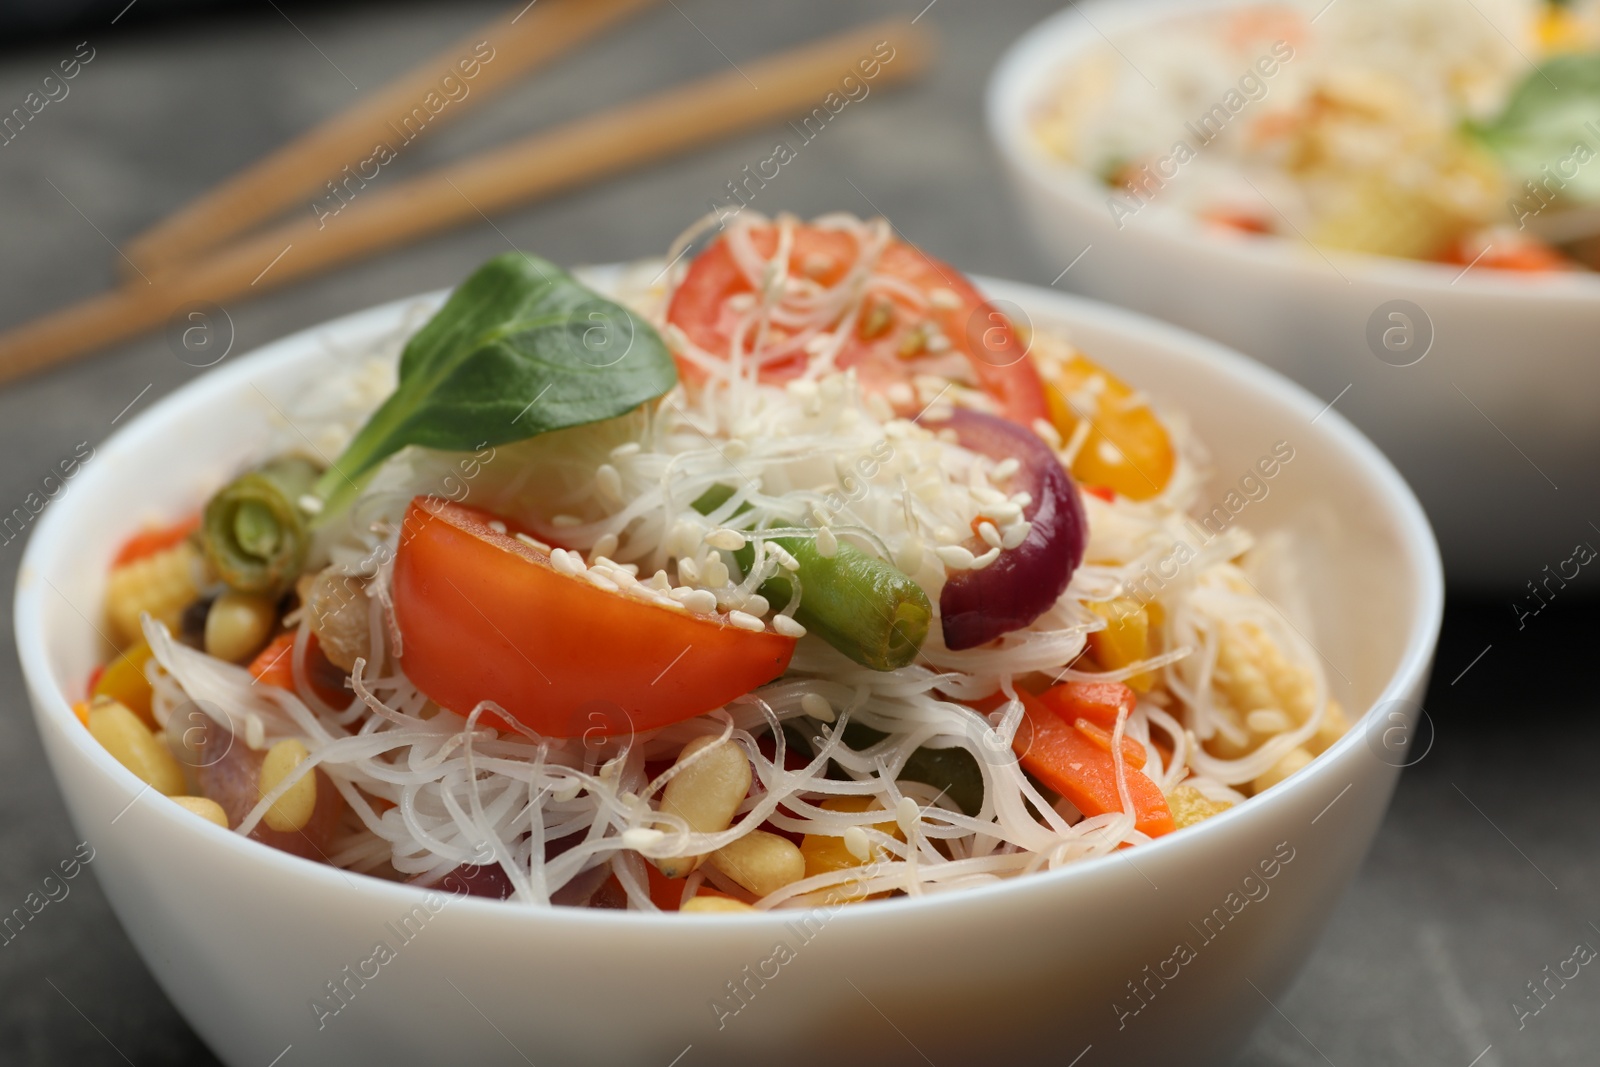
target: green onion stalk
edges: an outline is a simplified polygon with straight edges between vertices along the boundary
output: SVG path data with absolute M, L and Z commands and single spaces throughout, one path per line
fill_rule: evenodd
M 310 492 L 322 470 L 309 460 L 293 456 L 277 459 L 234 480 L 210 499 L 203 514 L 202 533 L 205 553 L 216 573 L 234 590 L 270 596 L 280 595 L 293 584 L 303 567 L 310 540 L 308 524 L 298 501 Z

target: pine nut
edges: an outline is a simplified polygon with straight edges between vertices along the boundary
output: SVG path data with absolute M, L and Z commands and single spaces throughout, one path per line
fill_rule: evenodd
M 805 859 L 799 848 L 786 838 L 766 831 L 755 830 L 709 855 L 709 862 L 742 887 L 758 897 L 763 897 L 805 876 Z
M 186 787 L 181 766 L 171 752 L 160 739 L 140 721 L 136 714 L 120 702 L 106 697 L 98 697 L 89 705 L 88 728 L 91 734 L 117 761 L 158 792 L 170 796 L 185 793 Z
M 698 895 L 683 903 L 679 909 L 681 913 L 713 914 L 718 913 L 751 913 L 757 910 L 750 905 L 728 897 L 707 894 Z
M 225 829 L 229 828 L 228 820 L 224 809 L 216 802 L 206 797 L 185 795 L 171 797 L 182 808 Z
M 270 829 L 282 832 L 299 831 L 309 822 L 317 802 L 317 787 L 314 770 L 301 776 L 265 813 L 263 821 Z M 268 751 L 263 761 L 258 778 L 259 793 L 263 797 L 275 789 L 309 757 L 309 752 L 301 741 L 291 738 L 276 742 Z
M 750 787 L 752 779 L 749 763 L 742 749 L 731 742 L 706 734 L 686 744 L 676 762 L 681 765 L 697 754 L 703 755 L 674 776 L 664 788 L 660 810 L 683 818 L 693 833 L 716 833 L 727 829 Z M 705 857 L 700 855 L 661 858 L 656 861 L 658 868 L 669 878 L 683 878 L 698 867 Z
M 207 611 L 204 635 L 205 650 L 209 655 L 234 663 L 246 662 L 264 646 L 271 633 L 275 620 L 275 604 L 265 597 L 230 590 L 218 597 Z

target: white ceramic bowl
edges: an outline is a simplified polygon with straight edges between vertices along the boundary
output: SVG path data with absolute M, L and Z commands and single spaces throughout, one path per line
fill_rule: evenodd
M 1159 194 L 1119 229 L 1106 203 L 1112 191 L 1086 172 L 1047 155 L 1029 134 L 1029 116 L 1074 57 L 1105 46 L 1105 39 L 1178 16 L 1251 6 L 1238 0 L 1121 1 L 1074 4 L 1025 33 L 998 63 L 988 88 L 987 121 L 1036 241 L 1055 271 L 1090 250 L 1059 282 L 1067 288 L 1162 318 L 1224 342 L 1289 375 L 1349 416 L 1391 456 L 1417 492 L 1438 532 L 1451 582 L 1519 594 L 1540 569 L 1570 555 L 1573 542 L 1591 537 L 1589 505 L 1600 488 L 1600 364 L 1594 352 L 1600 329 L 1600 275 L 1532 276 L 1330 251 L 1324 257 L 1299 240 L 1217 234 L 1162 203 Z M 1368 341 L 1369 321 L 1393 326 L 1385 306 L 1398 299 L 1415 305 L 1416 348 L 1380 361 Z M 1413 357 L 1431 328 L 1431 349 L 1413 366 L 1390 365 Z
M 89 737 L 68 707 L 101 650 L 95 630 L 107 561 L 137 513 L 182 513 L 233 466 L 259 456 L 282 403 L 343 353 L 398 327 L 405 304 L 390 304 L 294 336 L 222 365 L 155 406 L 109 439 L 42 517 L 23 559 L 15 610 L 20 652 L 40 733 L 76 826 L 97 852 L 91 867 L 161 986 L 215 1053 L 234 1067 L 263 1067 L 293 1045 L 283 1064 L 596 1063 L 600 1064 L 913 1063 L 919 1050 L 938 1063 L 1065 1063 L 1093 1044 L 1093 1064 L 1220 1063 L 1236 1050 L 1303 963 L 1376 832 L 1404 755 L 1391 729 L 1387 752 L 1358 728 L 1284 786 L 1196 827 L 1136 850 L 976 890 L 812 913 L 688 917 L 582 910 L 529 910 L 479 899 L 449 899 L 432 915 L 424 892 L 301 860 L 215 827 L 148 792 Z M 1212 343 L 1132 314 L 1044 290 L 996 282 L 987 289 L 1024 307 L 1036 322 L 1058 324 L 1119 373 L 1189 411 L 1216 458 L 1218 496 L 1279 439 L 1291 442 L 1297 454 L 1245 520 L 1254 529 L 1291 531 L 1307 561 L 1309 618 L 1299 623 L 1328 657 L 1335 693 L 1358 713 L 1420 696 L 1440 624 L 1443 585 L 1434 540 L 1412 493 L 1380 453 L 1336 413 L 1312 421 L 1322 403 L 1274 374 Z M 323 1017 L 311 1003 L 342 983 L 349 1006 Z M 1128 984 L 1149 982 L 1155 998 L 1135 1016 Z M 382 941 L 396 954 L 384 964 L 363 965 Z M 1223 916 L 1210 943 L 1199 931 L 1216 908 Z M 742 987 L 746 1005 L 731 1016 L 730 982 Z M 1167 962 L 1186 940 L 1196 953 L 1187 964 Z M 402 919 L 420 907 L 409 941 L 397 935 Z M 1257 869 L 1293 852 L 1268 881 Z M 1177 973 L 1159 988 L 1145 967 Z M 787 944 L 794 958 L 774 963 L 776 945 Z

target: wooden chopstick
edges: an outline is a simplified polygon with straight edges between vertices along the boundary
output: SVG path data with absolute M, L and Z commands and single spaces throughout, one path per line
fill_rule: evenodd
M 510 12 L 458 42 L 219 185 L 136 237 L 125 248 L 128 259 L 149 275 L 222 243 L 291 206 L 325 194 L 325 182 L 342 178 L 342 167 L 357 168 L 379 141 L 399 146 L 456 118 L 533 69 L 656 0 L 544 0 L 532 5 L 520 1 Z M 454 79 L 453 87 L 440 84 L 446 75 Z
M 358 197 L 321 229 L 314 217 L 284 224 L 146 281 L 134 281 L 0 335 L 0 382 L 10 381 L 160 325 L 185 303 L 242 298 L 459 223 L 488 217 L 486 213 L 625 169 L 784 115 L 823 107 L 830 93 L 845 100 L 841 82 L 847 75 L 872 90 L 915 76 L 931 55 L 930 39 L 923 30 L 900 19 L 873 24 L 582 119 Z M 894 53 L 868 82 L 858 67 L 885 41 Z

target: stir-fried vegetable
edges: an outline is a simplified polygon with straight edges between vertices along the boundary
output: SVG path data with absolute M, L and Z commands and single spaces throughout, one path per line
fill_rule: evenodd
M 299 502 L 318 478 L 319 468 L 307 459 L 291 456 L 268 464 L 235 480 L 212 498 L 205 509 L 202 528 L 205 553 L 214 570 L 230 586 L 238 591 L 274 596 L 290 588 L 303 566 L 310 536 Z
M 430 321 L 408 342 L 400 360 L 398 386 L 319 481 L 315 491 L 324 501 L 323 517 L 346 506 L 382 461 L 409 444 L 463 452 L 619 416 L 668 391 L 677 381 L 672 359 L 654 329 L 628 310 L 585 287 L 555 265 L 531 255 L 512 252 L 487 262 L 461 285 Z
M 775 537 L 770 540 L 788 552 L 799 565 L 795 573 L 803 593 L 794 617 L 806 628 L 861 665 L 884 671 L 901 668 L 914 660 L 927 633 L 932 611 L 926 592 L 900 570 L 846 542 L 837 542 L 832 555 L 823 555 L 812 537 Z M 761 584 L 758 592 L 771 604 L 780 608 L 790 601 L 794 590 L 785 570 L 780 570 Z M 694 502 L 695 509 L 706 515 L 731 497 L 733 489 L 718 485 L 709 490 Z M 755 549 L 748 545 L 734 553 L 736 561 L 746 574 L 755 562 Z
M 951 576 L 941 593 L 940 607 L 945 645 L 954 650 L 973 648 L 1031 623 L 1056 603 L 1083 557 L 1088 537 L 1087 520 L 1076 488 L 1053 454 L 1033 432 L 1004 419 L 959 408 L 941 425 L 953 429 L 961 445 L 999 461 L 1014 459 L 1021 465 L 1007 484 L 1032 496 L 1022 515 L 1032 526 L 1022 543 L 1004 551 L 977 544 L 974 548 L 998 552 L 998 557 L 984 569 L 960 571 Z
M 408 678 L 440 705 L 465 716 L 483 701 L 494 701 L 510 716 L 546 736 L 610 735 L 651 729 L 710 711 L 781 675 L 789 662 L 795 640 L 767 630 L 740 628 L 729 615 L 697 614 L 634 583 L 628 594 L 599 572 L 562 573 L 552 560 L 553 551 L 490 526 L 499 521 L 488 513 L 436 498 L 418 497 L 408 511 L 395 562 L 392 593 L 396 622 L 403 639 L 402 664 Z

